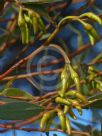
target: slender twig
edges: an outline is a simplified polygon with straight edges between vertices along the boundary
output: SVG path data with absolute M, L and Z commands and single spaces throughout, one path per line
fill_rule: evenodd
M 68 2 L 62 3 L 58 5 L 48 7 L 48 11 L 51 12 L 55 10 L 56 10 L 65 9 L 71 4 L 72 0 L 68 0 Z M 62 10 L 61 14 L 63 11 L 64 10 Z
M 41 112 L 40 114 L 29 119 L 27 119 L 27 120 L 17 124 L 15 127 L 17 129 L 23 126 L 33 123 L 37 120 L 42 117 L 45 112 Z
M 36 55 L 46 47 L 57 34 L 58 33 L 60 29 L 58 28 L 56 28 L 50 36 L 44 43 L 45 44 L 43 44 L 37 49 L 29 55 L 23 59 L 18 62 L 9 69 L 4 73 L 1 75 L 0 76 L 0 81 L 2 79 L 10 73 L 20 65 L 23 64 L 23 63 L 28 61 L 28 60 Z
M 38 66 L 45 67 L 50 66 L 51 64 L 51 66 L 56 64 L 60 64 L 59 63 L 64 61 L 61 61 L 65 59 L 61 58 L 60 59 L 52 61 L 46 64 L 47 63 L 39 65 L 34 64 L 36 65 L 31 65 L 30 68 L 33 69 L 37 67 L 37 66 L 40 67 Z M 90 64 L 84 64 L 87 66 L 91 65 L 100 64 L 102 63 L 102 59 L 100 59 L 94 62 L 88 63 Z M 24 66 L 21 66 L 20 65 L 19 70 L 26 69 L 28 67 Z
M 0 49 L 0 53 L 4 51 L 12 44 L 16 42 L 15 41 L 18 39 L 11 40 L 11 44 L 10 44 L 8 44 L 9 38 L 9 36 L 13 35 L 13 32 L 16 27 L 17 20 L 16 22 L 15 18 L 13 21 L 8 22 L 7 29 L 6 27 L 7 33 L 4 35 L 7 36 L 6 41 L 1 45 Z
M 44 47 L 42 46 L 40 46 L 40 49 L 39 49 L 28 56 L 21 60 L 17 63 L 11 67 L 11 68 L 1 75 L 0 74 L 0 79 L 2 79 L 7 75 L 13 71 L 13 70 L 19 66 L 24 63 L 33 56 L 34 56 L 39 52 L 42 50 L 43 50 Z M 89 48 L 93 47 L 92 46 L 89 42 L 88 44 L 81 46 L 78 50 L 74 52 L 69 55 L 69 58 L 72 58 L 76 56 L 81 54 L 83 52 Z M 58 61 L 55 60 L 53 61 L 48 64 L 47 65 L 48 66 L 54 64 L 58 64 L 59 62 L 63 62 L 64 59 L 62 58 L 60 59 L 58 60 L 60 61 L 56 60 Z M 97 40 L 96 42 L 98 42 Z M 46 64 L 44 65 L 46 66 Z M 102 39 L 102 36 L 101 37 Z
M 42 50 L 46 47 L 45 46 L 49 44 L 51 40 L 55 37 L 60 30 L 61 29 L 57 27 L 47 40 L 43 43 L 45 44 L 42 44 L 39 48 L 29 55 L 23 59 L 19 61 L 19 62 L 14 65 L 4 73 L 1 75 L 0 76 L 0 81 L 2 79 L 10 73 L 15 69 L 17 69 L 15 68 L 22 64 L 26 62 L 31 58 L 35 56 L 37 54 Z M 75 56 L 86 50 L 86 49 L 91 47 L 91 46 L 89 43 L 88 45 L 83 47 L 84 48 L 80 48 L 77 52 L 71 54 L 71 57 Z
M 80 13 L 82 13 L 80 12 L 90 7 L 94 4 L 96 0 L 88 0 L 86 4 L 82 6 L 78 9 L 73 12 L 72 14 L 74 15 L 78 15 Z
M 32 132 L 40 131 L 39 132 L 45 132 L 45 129 L 44 129 L 41 131 L 40 129 L 36 128 L 20 128 L 22 127 L 19 128 L 15 127 L 16 130 L 21 130 L 29 132 L 33 131 Z M 72 134 L 77 134 L 83 136 L 90 136 L 88 132 L 85 132 L 72 130 Z M 10 125 L 9 127 L 4 125 L 0 125 L 2 127 L 0 128 L 5 128 L 5 129 L 4 133 L 5 132 L 9 130 L 12 129 Z M 52 128 L 48 130 L 50 131 L 54 131 L 63 132 L 63 130 L 56 128 Z
M 90 65 L 101 64 L 102 63 L 102 59 L 99 59 L 99 60 L 91 62 L 88 64 L 87 63 L 88 67 Z
M 13 76 L 9 76 L 2 79 L 1 80 L 1 81 L 5 81 L 13 79 L 15 76 L 17 80 L 18 79 L 21 79 L 35 76 L 43 74 L 45 75 L 50 74 L 54 74 L 58 73 L 62 71 L 62 68 L 60 68 L 60 69 L 48 71 L 34 72 L 26 74 L 19 75 L 17 76 L 18 75 Z

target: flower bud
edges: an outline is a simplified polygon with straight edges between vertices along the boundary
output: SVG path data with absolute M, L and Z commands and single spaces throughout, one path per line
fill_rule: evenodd
M 77 91 L 80 92 L 80 83 L 78 74 L 77 74 L 71 66 L 72 65 L 68 65 L 69 67 L 69 68 L 71 75 L 72 80 L 73 79 L 76 86 Z
M 34 17 L 32 18 L 32 22 L 34 34 L 37 34 L 39 30 L 38 25 L 37 19 L 38 18 Z
M 82 108 L 80 106 L 76 106 L 76 108 L 78 111 L 79 115 L 83 116 L 82 115 Z
M 67 100 L 60 97 L 57 97 L 55 100 L 55 102 L 63 105 L 69 105 L 67 106 L 72 105 L 70 104 L 72 103 Z
M 83 95 L 80 93 L 76 91 L 71 90 L 69 91 L 64 95 L 67 96 L 71 96 L 76 97 L 81 100 L 81 101 L 86 102 L 87 100 L 84 95 Z
M 65 115 L 62 111 L 58 111 L 58 117 L 60 121 L 61 128 L 65 133 L 66 129 L 66 120 Z
M 28 23 L 32 23 L 32 21 L 30 17 L 26 14 L 24 14 L 24 18 L 27 24 Z
M 46 129 L 48 129 L 52 119 L 53 117 L 54 119 L 55 113 L 57 111 L 53 110 L 49 112 L 47 112 L 45 113 L 42 118 L 40 122 L 40 130 L 44 130 L 43 129 L 46 124 Z M 48 122 L 49 124 L 47 127 Z
M 69 135 L 71 135 L 71 126 L 70 122 L 68 118 L 66 118 L 66 130 Z
M 88 17 L 88 18 L 93 20 L 100 24 L 101 25 L 102 25 L 102 21 L 100 17 L 99 17 L 93 13 L 92 12 L 88 12 L 86 13 L 85 13 L 81 15 L 80 14 L 80 18 L 84 17 Z
M 71 108 L 70 108 L 68 112 L 68 113 L 75 121 L 77 119 Z

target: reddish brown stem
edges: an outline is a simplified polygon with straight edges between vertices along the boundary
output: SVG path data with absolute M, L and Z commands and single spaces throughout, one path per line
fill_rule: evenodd
M 0 75 L 0 81 L 2 79 L 9 74 L 15 69 L 19 66 L 26 62 L 30 59 L 31 54 L 29 55 L 23 59 L 19 61 L 19 62 L 14 65 L 4 73 Z M 84 51 L 93 46 L 89 43 L 87 44 L 82 46 L 81 48 L 74 52 L 70 54 L 69 58 L 72 58 L 80 54 Z M 63 61 L 63 59 L 60 59 L 59 62 L 56 63 L 58 63 Z M 47 44 L 47 43 L 46 42 L 46 44 Z M 41 47 L 41 46 L 40 45 L 40 47 Z

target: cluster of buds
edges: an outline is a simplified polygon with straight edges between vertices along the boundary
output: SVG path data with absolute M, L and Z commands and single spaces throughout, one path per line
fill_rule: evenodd
M 41 119 L 40 124 L 40 129 L 42 132 L 45 126 L 45 131 L 48 131 L 52 122 L 53 119 L 56 115 L 56 111 L 55 110 L 51 110 L 53 111 L 46 112 Z
M 64 112 L 60 109 L 56 109 L 45 113 L 42 118 L 40 124 L 40 129 L 41 131 L 45 130 L 46 132 L 50 130 L 49 129 L 51 125 L 53 119 L 57 116 L 58 116 L 60 123 L 61 129 L 65 132 L 69 134 L 71 134 L 71 127 L 69 119 L 65 116 Z
M 93 21 L 98 23 L 98 24 L 102 25 L 102 21 L 100 17 L 99 17 L 95 14 L 91 12 L 87 12 L 79 16 L 68 16 L 64 18 L 59 22 L 58 26 L 60 27 L 64 24 L 63 23 L 67 21 L 69 23 L 73 21 L 77 21 L 82 24 L 89 37 L 91 44 L 94 45 L 95 41 L 95 40 L 99 40 L 100 38 L 99 34 L 97 32 L 94 27 L 90 24 L 84 21 L 86 18 L 87 18 Z
M 86 103 L 87 101 L 86 97 L 84 95 L 81 94 L 81 92 L 80 92 L 80 82 L 79 82 L 79 77 L 76 71 L 74 69 L 70 64 L 66 64 L 61 74 L 61 82 L 62 82 L 62 86 L 59 92 L 58 92 L 59 96 L 55 98 L 55 102 L 60 105 L 63 106 L 63 110 L 62 111 L 63 111 L 63 114 L 62 114 L 62 112 L 61 112 L 61 114 L 58 115 L 63 115 L 63 119 L 65 115 L 65 118 L 66 118 L 66 114 L 69 114 L 71 117 L 76 120 L 76 117 L 72 109 L 71 109 L 76 108 L 81 116 L 82 115 L 82 108 L 80 103 Z M 71 128 L 70 122 L 69 119 L 67 118 L 67 122 L 69 125 L 67 126 L 67 124 L 65 123 L 66 122 L 66 119 L 63 120 L 65 121 L 63 124 L 65 124 L 65 126 L 62 127 L 63 131 L 65 131 L 65 130 L 70 133 L 69 134 L 71 133 L 71 129 L 68 128 Z M 76 87 L 76 90 L 70 90 L 70 86 L 72 82 L 74 82 Z M 67 126 L 67 130 L 66 130 L 66 126 Z M 68 130 L 68 131 L 67 130 Z
M 62 71 L 61 76 L 61 80 L 62 84 L 61 88 L 58 92 L 58 94 L 55 99 L 54 102 L 55 103 L 59 106 L 58 107 L 51 111 L 45 113 L 42 118 L 41 121 L 40 126 L 41 130 L 43 130 L 46 123 L 46 131 L 50 130 L 49 129 L 47 126 L 51 127 L 50 126 L 51 120 L 53 120 L 55 116 L 59 116 L 58 117 L 60 121 L 60 125 L 62 130 L 67 133 L 70 134 L 71 134 L 71 126 L 68 116 L 67 118 L 67 114 L 73 118 L 75 120 L 76 120 L 76 116 L 73 111 L 73 108 L 77 109 L 78 112 L 81 116 L 82 114 L 82 107 L 81 103 L 86 103 L 87 101 L 86 97 L 85 96 L 81 94 L 80 90 L 80 86 L 79 77 L 77 73 L 74 69 L 70 64 L 65 64 L 65 65 Z M 75 90 L 71 90 L 70 87 L 71 83 L 73 83 L 74 82 L 76 86 L 76 88 Z
M 96 75 L 97 75 L 97 71 L 93 66 L 89 66 L 88 69 L 88 81 L 91 82 L 92 87 L 93 89 L 97 89 L 98 91 L 102 91 L 102 82 L 99 76 L 98 79 Z
M 75 82 L 77 92 L 80 92 L 80 84 L 79 77 L 77 73 L 72 67 L 70 64 L 66 64 L 64 68 L 63 69 L 63 70 L 61 74 L 61 82 L 62 86 L 60 92 L 59 90 L 59 94 L 62 98 L 63 97 L 65 96 L 65 92 L 66 93 L 70 86 L 72 81 L 74 81 L 74 84 Z
M 87 32 L 90 39 L 91 44 L 93 45 L 94 43 L 95 38 L 97 40 L 99 40 L 100 36 L 99 38 L 99 35 L 93 27 L 93 26 L 87 23 L 83 22 L 82 23 L 82 24 L 84 27 L 86 31 Z M 93 21 L 97 22 L 98 24 L 102 25 L 102 21 L 100 17 L 99 17 L 93 13 L 92 12 L 89 12 L 85 13 L 81 15 L 80 14 L 80 18 L 86 17 L 92 20 Z
M 38 32 L 41 32 L 39 31 L 45 32 L 45 26 L 40 16 L 37 12 L 32 11 L 34 10 L 27 9 L 23 9 L 21 6 L 19 11 L 18 18 L 18 25 L 20 29 L 21 33 L 22 41 L 23 44 L 29 44 L 30 40 L 30 34 L 29 25 L 32 25 L 34 33 L 35 36 Z

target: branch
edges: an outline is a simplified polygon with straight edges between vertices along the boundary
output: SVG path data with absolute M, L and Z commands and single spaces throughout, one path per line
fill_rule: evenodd
M 35 131 L 42 132 L 46 132 L 46 130 L 39 131 L 41 130 L 37 128 L 17 128 L 17 129 L 14 127 L 12 128 L 11 129 L 22 130 L 24 131 L 31 132 L 37 132 Z M 83 136 L 89 136 L 89 133 L 87 132 L 78 131 L 72 130 L 72 134 L 77 134 Z M 52 128 L 48 131 L 56 131 L 64 133 L 66 132 L 64 132 L 60 129 L 54 128 Z M 9 127 L 9 129 L 7 128 L 5 127 L 7 126 L 3 126 L 0 128 L 5 128 L 5 129 L 1 131 L 1 133 L 5 132 L 9 130 L 10 130 L 10 129 Z
M 39 52 L 40 51 L 43 49 L 43 46 L 41 46 L 40 49 L 39 49 L 35 52 L 34 52 L 25 58 L 21 60 L 17 63 L 4 73 L 1 75 L 0 76 L 0 80 L 9 80 L 13 78 L 14 78 L 14 76 L 3 78 L 6 76 L 10 73 L 16 68 L 20 65 L 24 63 L 33 56 L 35 56 L 37 51 Z M 29 77 L 34 76 L 41 74 L 51 74 L 59 72 L 61 72 L 62 69 L 58 69 L 60 70 L 49 71 L 43 72 L 45 71 L 40 72 L 36 72 L 25 75 L 23 75 L 17 76 L 17 79 Z M 82 46 L 81 48 L 70 55 L 69 58 L 71 58 L 77 55 L 78 55 L 89 48 L 92 47 L 90 44 L 85 45 L 87 46 Z M 54 61 L 48 64 L 47 65 L 48 66 L 54 64 L 58 64 L 59 62 L 63 62 L 64 59 L 63 58 L 58 61 Z M 46 65 L 46 64 L 44 65 L 45 67 Z
M 57 27 L 50 36 L 38 49 L 34 51 L 29 55 L 23 59 L 18 62 L 10 68 L 5 72 L 4 73 L 0 75 L 0 81 L 2 79 L 9 74 L 15 69 L 19 66 L 28 61 L 28 60 L 36 55 L 42 50 L 47 46 L 45 45 L 48 45 L 57 34 L 60 30 L 62 28 Z M 86 50 L 86 49 L 91 47 L 91 45 L 89 44 L 81 48 L 76 52 L 72 53 L 70 57 L 76 56 L 77 55 Z
M 76 15 L 81 13 L 81 11 L 85 10 L 89 7 L 90 7 L 94 4 L 96 0 L 88 0 L 86 4 L 82 6 L 77 10 L 75 10 L 72 14 Z M 76 1 L 78 0 L 74 0 Z M 83 0 L 79 0 L 81 1 Z
M 62 68 L 59 69 L 48 71 L 34 72 L 26 74 L 19 75 L 4 77 L 6 78 L 1 79 L 1 81 L 6 81 L 16 78 L 16 79 L 20 79 L 27 78 L 33 76 L 37 76 L 42 74 L 43 75 L 54 74 L 58 73 L 62 71 Z

